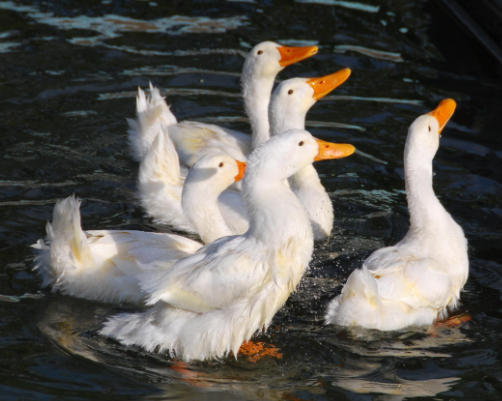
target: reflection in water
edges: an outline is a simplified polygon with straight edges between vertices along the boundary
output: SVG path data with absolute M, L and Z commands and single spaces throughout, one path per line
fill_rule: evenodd
M 357 327 L 342 331 L 342 334 L 349 336 L 340 340 L 334 339 L 337 346 L 358 355 L 389 358 L 394 357 L 421 357 L 444 358 L 451 357 L 451 355 L 441 350 L 441 347 L 449 345 L 467 343 L 472 341 L 462 332 L 461 328 L 467 326 L 460 324 L 456 326 L 435 326 L 410 329 L 400 334 L 392 332 L 388 333 L 369 330 Z
M 391 400 L 400 400 L 404 397 L 435 395 L 449 390 L 458 378 L 452 377 L 422 380 L 407 380 L 399 376 L 397 369 L 389 357 L 410 358 L 429 356 L 445 358 L 449 355 L 435 350 L 445 344 L 455 344 L 466 340 L 457 328 L 449 328 L 449 332 L 427 333 L 426 329 L 404 334 L 402 338 L 374 333 L 365 336 L 362 341 L 356 337 L 336 334 L 331 326 L 325 326 L 317 334 L 324 338 L 324 346 L 320 347 L 321 342 L 308 349 L 308 358 L 302 357 L 304 351 L 289 347 L 282 350 L 283 360 L 264 358 L 255 364 L 241 355 L 237 360 L 230 356 L 223 362 L 181 363 L 165 355 L 149 354 L 135 347 L 126 347 L 96 334 L 107 317 L 115 313 L 117 308 L 60 296 L 50 299 L 39 322 L 39 329 L 58 346 L 65 354 L 81 358 L 114 368 L 156 384 L 156 391 L 170 394 L 174 391 L 181 400 L 202 391 L 221 393 L 225 399 L 262 399 L 267 400 L 304 399 L 305 394 L 318 395 L 325 393 L 324 386 L 334 386 L 360 393 L 370 393 L 400 396 Z M 334 351 L 347 354 L 338 362 L 333 362 L 332 357 Z M 298 366 L 298 358 L 304 359 L 307 366 Z M 294 329 L 300 337 L 304 329 L 300 326 Z M 305 339 L 309 338 L 309 332 L 304 332 Z M 360 355 L 372 358 L 361 359 Z M 294 387 L 290 379 L 295 381 Z
M 410 397 L 419 397 L 434 396 L 440 393 L 450 390 L 455 383 L 458 382 L 459 378 L 451 377 L 436 379 L 417 381 L 411 381 L 400 378 L 395 374 L 389 376 L 383 376 L 381 383 L 374 379 L 370 380 L 345 378 L 342 377 L 331 384 L 354 392 L 366 394 L 371 393 L 383 394 L 387 396 L 377 398 L 380 400 L 397 401 L 407 399 Z

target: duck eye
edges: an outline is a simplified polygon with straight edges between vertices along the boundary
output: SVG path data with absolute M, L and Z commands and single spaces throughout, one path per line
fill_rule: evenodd
M 288 92 L 288 96 L 289 95 L 293 94 L 294 90 L 290 89 Z
M 224 166 L 224 163 L 222 162 L 220 162 L 219 166 L 220 168 Z
M 429 125 L 428 130 L 430 133 L 431 131 L 431 127 Z
M 263 51 L 262 50 L 258 50 L 257 53 L 259 55 L 263 54 Z
M 305 145 L 304 144 L 303 140 L 302 142 L 301 140 L 298 145 L 301 146 Z

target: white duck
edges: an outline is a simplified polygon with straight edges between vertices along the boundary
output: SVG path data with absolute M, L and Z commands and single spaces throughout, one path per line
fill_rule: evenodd
M 149 112 L 145 96 L 140 93 L 137 99 L 137 121 L 129 120 L 130 127 L 129 138 L 133 156 L 137 161 L 141 160 L 159 131 L 158 124 L 164 124 L 168 126 L 169 133 L 174 143 L 178 153 L 182 169 L 190 168 L 199 158 L 206 154 L 216 151 L 225 152 L 237 160 L 245 161 L 248 153 L 259 144 L 267 140 L 270 136 L 268 117 L 268 109 L 270 97 L 276 76 L 285 67 L 315 55 L 318 51 L 318 46 L 296 47 L 290 47 L 267 41 L 256 45 L 247 56 L 243 68 L 242 77 L 243 95 L 246 111 L 250 119 L 252 131 L 252 138 L 243 133 L 214 125 L 188 121 L 178 123 L 176 118 L 165 104 L 161 105 L 154 102 L 156 113 Z M 143 129 L 147 125 L 151 125 L 151 129 Z M 152 119 L 157 122 L 152 125 Z
M 40 239 L 33 247 L 38 250 L 35 268 L 43 279 L 43 287 L 51 285 L 53 291 L 58 290 L 65 294 L 85 299 L 116 303 L 140 303 L 144 297 L 138 283 L 137 275 L 142 272 L 141 266 L 160 259 L 166 264 L 175 262 L 197 251 L 202 245 L 197 242 L 178 235 L 125 230 L 94 230 L 84 232 L 81 228 L 79 208 L 81 203 L 73 195 L 55 205 L 52 224 L 47 224 L 47 241 Z M 187 177 L 183 198 L 183 206 L 190 210 L 190 214 L 194 225 L 205 241 L 211 242 L 223 236 L 230 235 L 230 231 L 218 213 L 216 201 L 219 194 L 236 180 L 240 180 L 243 175 L 243 164 L 239 165 L 230 156 L 223 154 L 205 155 L 193 167 Z M 210 207 L 212 201 L 214 210 L 210 213 L 198 207 L 199 199 L 204 199 L 205 208 Z M 206 185 L 198 185 L 202 179 Z
M 409 130 L 404 153 L 404 161 L 406 188 L 411 225 L 407 235 L 395 246 L 383 248 L 376 251 L 364 262 L 362 268 L 353 272 L 348 279 L 340 295 L 335 298 L 328 307 L 326 322 L 346 326 L 360 326 L 371 329 L 388 330 L 397 330 L 413 325 L 430 324 L 437 319 L 447 318 L 448 312 L 457 306 L 461 291 L 467 279 L 469 263 L 467 252 L 467 243 L 462 228 L 457 224 L 435 196 L 432 185 L 433 174 L 432 163 L 438 148 L 440 135 L 442 130 L 455 110 L 456 104 L 451 98 L 441 102 L 436 110 L 415 120 Z
M 243 183 L 243 196 L 250 219 L 250 228 L 244 235 L 223 238 L 202 248 L 193 255 L 183 259 L 161 272 L 162 263 L 156 265 L 157 272 L 145 273 L 142 277 L 142 287 L 149 295 L 147 305 L 156 305 L 144 313 L 124 313 L 110 319 L 100 333 L 116 338 L 124 344 L 137 344 L 150 351 L 170 351 L 183 360 L 201 360 L 223 357 L 231 351 L 236 355 L 242 343 L 250 338 L 258 330 L 266 328 L 275 314 L 298 284 L 310 261 L 313 249 L 313 235 L 308 215 L 298 199 L 286 185 L 286 179 L 317 159 L 324 159 L 323 149 L 307 131 L 291 130 L 272 138 L 258 147 L 248 158 L 248 165 Z
M 216 230 L 213 236 L 209 231 L 218 224 L 209 224 L 205 227 L 197 222 L 202 220 L 217 221 L 222 219 L 228 230 L 228 235 L 240 234 L 246 231 L 249 223 L 244 208 L 234 199 L 241 197 L 236 191 L 217 188 L 212 188 L 214 183 L 211 175 L 198 174 L 197 179 L 187 182 L 187 176 L 181 171 L 177 152 L 165 127 L 161 125 L 159 133 L 147 151 L 140 164 L 138 182 L 139 198 L 142 206 L 157 222 L 170 225 L 181 231 L 199 234 L 205 243 L 209 243 L 222 235 Z M 213 198 L 221 195 L 224 190 L 225 203 Z M 245 162 L 233 161 L 243 170 Z M 190 202 L 185 201 L 185 190 L 190 196 Z M 152 99 L 161 95 L 154 89 Z M 203 215 L 202 210 L 209 214 Z M 214 153 L 218 156 L 223 153 Z M 197 189 L 200 184 L 201 189 Z
M 184 177 L 183 173 L 179 166 L 179 159 L 176 149 L 168 137 L 163 137 L 153 142 L 141 163 L 139 177 L 139 196 L 143 207 L 157 222 L 167 224 L 187 232 L 197 232 L 187 217 L 182 211 L 180 200 Z M 270 106 L 271 133 L 274 135 L 293 128 L 304 129 L 306 114 L 313 104 L 346 81 L 350 75 L 350 69 L 344 69 L 333 74 L 319 78 L 294 78 L 282 82 L 273 93 Z M 332 203 L 320 181 L 314 167 L 310 165 L 290 179 L 292 188 L 309 212 L 314 230 L 314 240 L 323 239 L 331 233 L 334 216 Z M 231 188 L 222 193 L 219 199 L 219 207 L 226 222 L 233 234 L 242 234 L 247 230 L 249 223 L 240 193 Z M 160 115 L 167 106 L 156 88 L 151 87 L 151 97 L 147 100 L 140 88 L 138 98 L 145 99 L 144 115 Z M 150 131 L 149 124 L 141 124 L 139 119 L 137 125 L 146 131 Z M 340 154 L 339 157 L 349 156 L 353 147 L 348 146 L 349 153 Z M 156 118 L 150 118 L 151 126 L 155 125 Z M 324 147 L 333 146 L 328 142 L 323 142 Z M 156 129 L 164 129 L 164 125 L 159 125 Z M 337 149 L 342 149 L 341 145 L 337 145 Z
M 271 130 L 271 135 L 276 135 L 289 129 L 305 129 L 306 114 L 316 101 L 320 99 L 345 82 L 351 74 L 351 70 L 347 68 L 322 78 L 296 78 L 283 81 L 275 90 L 271 100 L 269 113 Z M 314 240 L 320 240 L 327 238 L 331 233 L 334 221 L 334 212 L 332 202 L 321 182 L 314 166 L 310 164 L 288 179 L 293 192 L 297 195 L 309 214 L 314 234 Z M 321 146 L 330 146 L 328 141 Z

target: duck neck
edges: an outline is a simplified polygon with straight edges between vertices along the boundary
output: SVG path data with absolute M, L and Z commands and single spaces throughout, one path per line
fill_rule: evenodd
M 306 113 L 295 113 L 290 109 L 283 110 L 272 102 L 269 112 L 270 124 L 270 132 L 271 136 L 273 136 L 284 132 L 290 129 L 300 129 L 304 130 L 305 128 Z
M 334 218 L 334 213 L 332 203 L 325 189 L 321 183 L 317 172 L 311 163 L 289 178 L 289 183 L 293 191 L 308 212 L 311 221 L 315 239 L 321 239 L 329 236 L 332 230 Z M 282 110 L 272 102 L 270 109 L 270 113 L 271 135 L 276 135 L 291 129 L 305 129 L 306 113 L 290 112 L 287 110 Z
M 182 194 L 182 209 L 185 216 L 193 226 L 205 244 L 209 244 L 222 237 L 232 235 L 221 213 L 218 203 L 218 196 L 211 191 L 202 191 L 198 185 L 185 185 Z
M 267 247 L 275 243 L 275 249 L 283 247 L 285 242 L 302 242 L 306 244 L 313 243 L 312 230 L 307 212 L 296 196 L 286 185 L 284 180 L 274 180 L 267 177 L 250 177 L 245 178 L 244 189 L 244 198 L 250 218 L 250 227 L 247 235 L 261 242 L 268 243 Z
M 252 149 L 254 149 L 260 144 L 266 141 L 270 138 L 270 129 L 268 113 L 271 92 L 274 82 L 274 76 L 270 77 L 254 77 L 247 73 L 243 78 L 243 94 L 246 112 L 250 120 L 252 132 Z
M 330 235 L 333 227 L 334 217 L 334 211 L 332 202 L 321 182 L 317 172 L 313 165 L 310 164 L 288 179 L 292 190 L 306 209 L 310 218 L 314 234 L 314 239 L 319 240 L 324 238 Z
M 414 153 L 405 148 L 405 173 L 406 189 L 410 219 L 410 233 L 429 233 L 428 238 L 433 233 L 440 233 L 444 225 L 446 216 L 449 216 L 437 198 L 434 192 L 432 182 L 433 176 L 432 161 L 423 160 L 423 155 Z

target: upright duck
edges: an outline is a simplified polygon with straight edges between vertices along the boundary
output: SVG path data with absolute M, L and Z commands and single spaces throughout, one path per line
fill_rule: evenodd
M 242 343 L 250 338 L 257 331 L 267 327 L 278 310 L 297 286 L 311 259 L 313 248 L 313 235 L 308 215 L 301 203 L 288 187 L 285 182 L 289 177 L 317 159 L 324 159 L 323 149 L 307 131 L 292 130 L 276 136 L 259 146 L 248 158 L 248 165 L 243 183 L 243 197 L 250 219 L 250 229 L 243 235 L 223 238 L 200 249 L 194 254 L 165 269 L 157 262 L 155 271 L 146 273 L 141 277 L 143 290 L 149 294 L 147 304 L 153 306 L 150 310 L 140 313 L 124 313 L 111 318 L 100 333 L 116 338 L 124 344 L 137 344 L 149 351 L 169 351 L 178 358 L 185 360 L 201 360 L 225 357 L 231 350 L 236 355 Z
M 455 100 L 447 99 L 441 102 L 437 109 L 416 119 L 409 129 L 404 154 L 405 182 L 410 216 L 410 228 L 406 236 L 395 245 L 377 250 L 364 262 L 362 268 L 353 272 L 348 279 L 341 293 L 329 305 L 325 322 L 345 326 L 360 326 L 371 329 L 386 330 L 398 330 L 409 326 L 430 324 L 437 319 L 443 319 L 457 306 L 461 291 L 468 277 L 469 264 L 467 252 L 467 243 L 462 229 L 444 208 L 435 195 L 432 184 L 433 176 L 432 162 L 439 146 L 440 134 L 456 108 Z
M 351 74 L 351 70 L 347 68 L 322 78 L 296 78 L 283 81 L 276 89 L 272 97 L 269 111 L 271 130 L 271 135 L 277 135 L 289 129 L 305 129 L 306 114 L 317 101 L 345 82 Z M 334 212 L 332 202 L 321 182 L 314 167 L 311 163 L 288 179 L 293 192 L 297 195 L 309 214 L 314 234 L 314 240 L 320 240 L 327 238 L 331 233 L 334 221 Z M 328 141 L 321 146 L 330 146 Z

